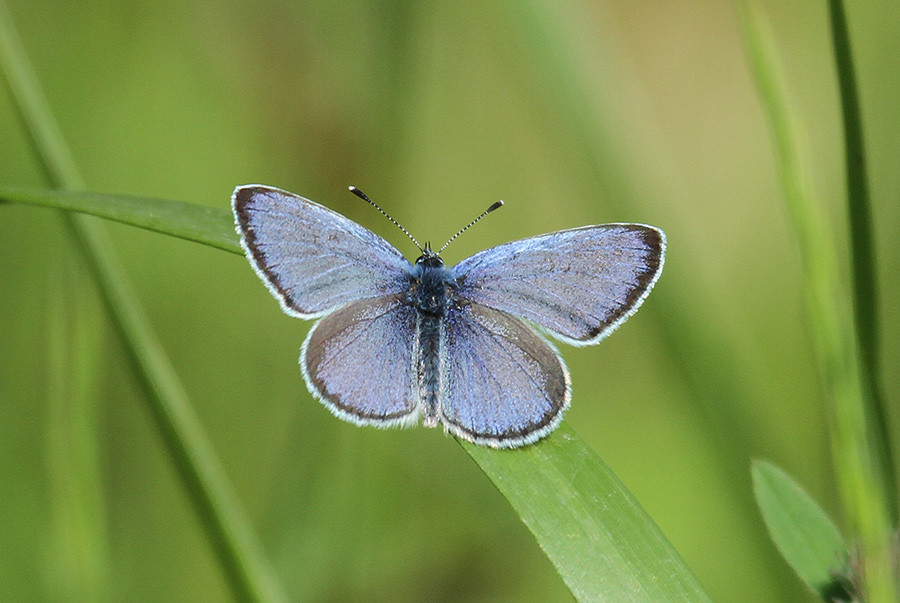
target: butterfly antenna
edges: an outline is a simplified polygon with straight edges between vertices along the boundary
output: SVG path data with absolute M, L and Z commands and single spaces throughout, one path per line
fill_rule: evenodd
M 350 192 L 359 197 L 374 207 L 383 215 L 388 219 L 410 238 L 420 251 L 424 252 L 424 250 L 414 237 L 398 222 L 388 214 L 365 194 L 360 190 L 353 186 L 349 187 Z
M 439 254 L 452 242 L 464 232 L 470 228 L 488 214 L 500 208 L 504 204 L 502 200 L 494 203 L 480 215 L 466 226 L 459 231 L 442 246 L 437 253 Z

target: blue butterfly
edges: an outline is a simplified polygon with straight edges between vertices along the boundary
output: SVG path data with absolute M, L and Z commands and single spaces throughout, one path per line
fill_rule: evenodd
M 532 443 L 554 431 L 571 400 L 570 374 L 554 346 L 524 321 L 563 342 L 578 346 L 598 343 L 637 310 L 659 277 L 664 263 L 665 235 L 660 229 L 640 224 L 607 224 L 560 231 L 504 244 L 481 252 L 449 268 L 427 244 L 412 264 L 386 240 L 342 215 L 302 197 L 265 185 L 238 186 L 231 199 L 237 230 L 251 265 L 287 314 L 304 319 L 317 319 L 302 346 L 300 362 L 307 389 L 335 415 L 353 423 L 383 427 L 412 425 L 421 419 L 426 426 L 442 425 L 451 435 L 492 448 L 513 448 Z M 355 188 L 350 190 L 378 207 Z

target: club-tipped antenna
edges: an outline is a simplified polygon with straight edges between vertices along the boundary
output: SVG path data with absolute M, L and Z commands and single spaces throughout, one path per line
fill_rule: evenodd
M 420 251 L 424 253 L 424 249 L 412 235 L 398 222 L 373 201 L 364 193 L 360 190 L 353 186 L 349 187 L 350 192 L 359 197 L 374 207 L 383 215 L 388 219 L 410 238 Z
M 500 208 L 505 203 L 501 200 L 493 204 L 480 215 L 450 238 L 437 252 L 439 254 L 452 242 L 464 232 L 470 228 L 488 214 Z

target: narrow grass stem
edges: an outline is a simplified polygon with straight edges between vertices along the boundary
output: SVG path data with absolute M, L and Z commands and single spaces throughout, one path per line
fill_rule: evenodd
M 872 416 L 873 448 L 878 456 L 892 522 L 896 526 L 898 522 L 898 499 L 895 464 L 888 427 L 888 417 L 880 385 L 876 262 L 873 239 L 873 227 L 861 114 L 847 22 L 842 0 L 829 0 L 830 20 L 844 131 L 844 143 L 847 185 L 847 206 L 850 235 L 851 270 L 853 285 L 854 315 L 862 375 L 867 391 L 866 399 Z
M 847 185 L 847 206 L 849 219 L 854 318 L 854 344 L 859 353 L 859 372 L 863 419 L 867 428 L 860 436 L 867 438 L 856 445 L 872 455 L 869 479 L 878 480 L 880 499 L 859 501 L 865 505 L 858 509 L 857 521 L 863 553 L 863 580 L 867 601 L 890 603 L 898 599 L 892 564 L 891 528 L 896 529 L 898 520 L 896 474 L 887 424 L 887 414 L 878 378 L 878 328 L 877 291 L 871 210 L 861 113 L 847 20 L 842 0 L 829 0 L 828 5 L 843 124 Z
M 96 422 L 97 364 L 105 338 L 101 314 L 97 310 L 85 272 L 78 259 L 67 252 L 68 246 L 58 246 L 47 282 L 47 357 L 45 387 L 47 399 L 46 426 L 46 460 L 51 526 L 46 535 L 47 562 L 44 576 L 53 599 L 62 603 L 100 603 L 110 600 L 110 579 L 106 516 L 100 467 Z
M 870 206 L 864 142 L 860 109 L 846 17 L 841 0 L 829 0 L 828 5 L 844 132 L 844 147 L 847 172 L 847 205 L 850 229 L 856 324 L 864 363 L 874 365 L 876 361 L 878 348 L 877 333 L 877 299 L 874 248 L 872 237 L 873 228 Z

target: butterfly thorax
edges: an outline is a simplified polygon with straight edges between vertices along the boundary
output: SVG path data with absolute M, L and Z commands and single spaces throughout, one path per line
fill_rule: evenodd
M 426 246 L 426 253 L 417 260 L 412 273 L 413 284 L 409 298 L 409 302 L 422 314 L 431 316 L 440 317 L 444 315 L 450 301 L 450 291 L 456 285 L 449 269 L 445 267 L 441 258 L 432 252 Z

